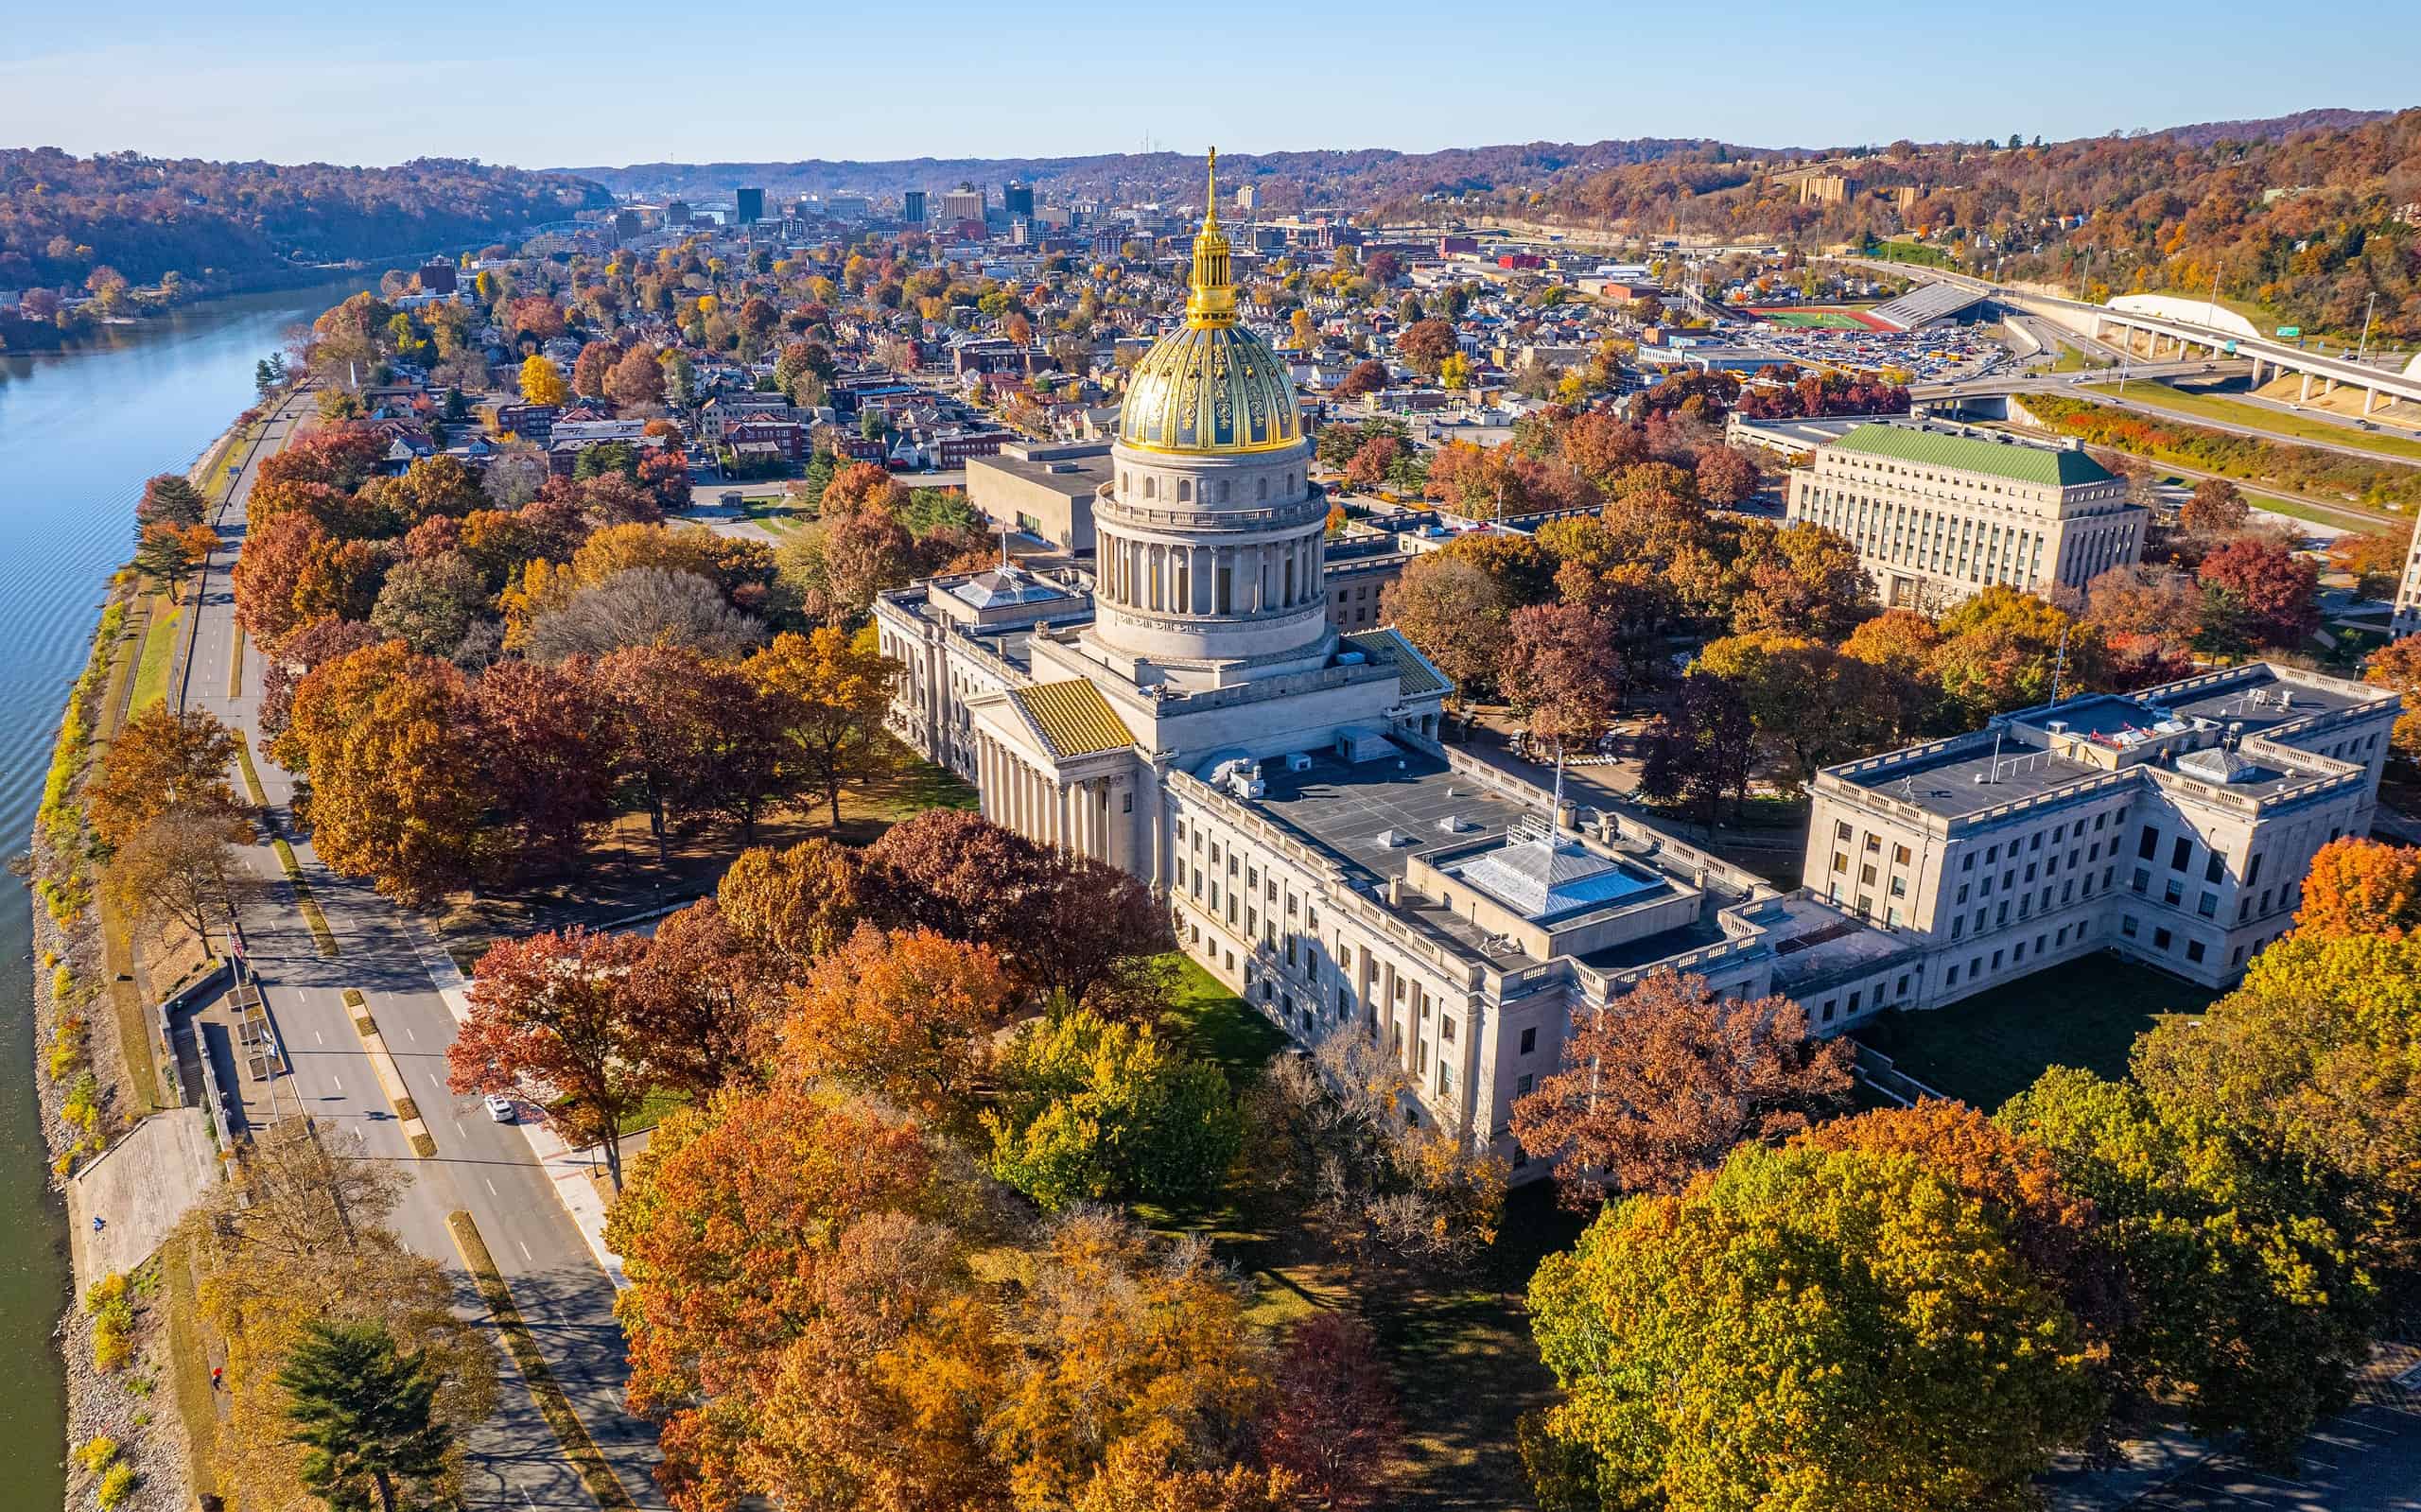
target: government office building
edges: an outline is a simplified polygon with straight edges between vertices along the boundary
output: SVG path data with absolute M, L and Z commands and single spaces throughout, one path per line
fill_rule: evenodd
M 1816 779 L 1803 883 L 1859 918 L 1925 942 L 1920 1007 L 1943 1004 L 2063 960 L 2106 947 L 2214 988 L 2230 984 L 2260 948 L 2290 927 L 2313 853 L 2341 835 L 2367 835 L 2400 699 L 2380 688 L 2268 664 L 2252 664 L 2125 695 L 2091 694 L 1998 718 L 1982 731 L 1825 769 Z
M 1850 425 L 1808 453 L 1809 463 L 1789 476 L 1786 518 L 1830 528 L 1853 541 L 1885 604 L 1936 614 L 1994 583 L 2047 597 L 2062 586 L 2081 591 L 2098 574 L 2139 560 L 2150 511 L 2128 500 L 2126 484 L 2076 445 L 2049 446 L 1936 422 L 1872 420 Z

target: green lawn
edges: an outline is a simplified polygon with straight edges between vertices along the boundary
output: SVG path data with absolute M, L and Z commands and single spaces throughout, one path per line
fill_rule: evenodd
M 131 712 L 138 712 L 165 701 L 177 628 L 182 621 L 182 609 L 156 601 L 142 646 L 131 692 Z
M 2070 962 L 1932 1012 L 1886 1014 L 1855 1032 L 1858 1040 L 1892 1058 L 1897 1069 L 1938 1090 L 1990 1111 L 2032 1083 L 2049 1065 L 2077 1066 L 2111 1078 L 2124 1073 L 2134 1038 L 2166 1017 L 2200 1013 L 2216 998 L 2211 991 L 2104 952 Z
M 1181 951 L 1172 951 L 1160 959 L 1170 964 L 1176 975 L 1171 1006 L 1162 1020 L 1162 1031 L 1186 1042 L 1195 1054 L 1219 1063 L 1233 1085 L 1243 1086 L 1288 1044 L 1287 1034 Z
M 2125 398 L 2187 417 L 2254 428 L 2274 436 L 2349 446 L 2395 461 L 2421 462 L 2421 442 L 2377 432 L 2369 432 L 2217 395 L 2186 391 L 2160 382 L 2133 379 L 2126 388 Z M 2115 384 L 2085 385 L 2088 391 L 2119 397 Z
M 2105 368 L 2111 365 L 2102 359 L 2088 356 L 2077 348 L 2063 344 L 2050 371 L 2063 374 L 2081 372 Z
M 883 819 L 897 822 L 930 809 L 944 808 L 973 810 L 980 808 L 980 796 L 976 790 L 945 768 L 927 759 L 894 740 L 894 767 L 880 785 L 873 785 L 865 794 L 868 808 Z M 845 812 L 850 806 L 849 796 L 844 795 Z

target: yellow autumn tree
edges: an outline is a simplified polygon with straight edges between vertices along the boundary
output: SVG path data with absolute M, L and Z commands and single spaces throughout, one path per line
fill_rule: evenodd
M 533 353 L 525 361 L 520 371 L 519 385 L 524 400 L 531 404 L 560 405 L 568 399 L 570 391 L 563 374 L 554 362 L 542 354 Z

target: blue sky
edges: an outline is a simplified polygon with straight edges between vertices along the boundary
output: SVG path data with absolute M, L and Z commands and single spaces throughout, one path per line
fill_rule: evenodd
M 1436 148 L 1538 140 L 1707 135 L 1753 146 L 1834 146 L 1910 137 L 2068 136 L 2335 106 L 2386 109 L 2421 103 L 2421 34 L 2410 2 L 2119 4 L 1785 6 L 1756 1 L 1702 7 L 1510 6 L 1407 0 L 1385 7 L 1315 4 L 978 6 L 940 0 L 912 6 L 736 3 L 685 7 L 598 0 L 574 9 L 426 0 L 383 5 L 126 0 L 98 27 L 80 7 L 26 7 L 10 20 L 0 61 L 0 144 L 225 158 L 386 163 L 431 153 L 536 166 L 656 161 L 1045 155 L 1162 147 L 1245 151 L 1332 147 Z

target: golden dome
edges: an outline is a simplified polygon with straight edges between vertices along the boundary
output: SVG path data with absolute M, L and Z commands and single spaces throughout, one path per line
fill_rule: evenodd
M 1216 220 L 1215 148 L 1210 155 L 1210 195 L 1203 227 L 1194 243 L 1186 325 L 1159 339 L 1132 373 L 1120 418 L 1120 440 L 1127 444 L 1161 451 L 1200 455 L 1265 451 L 1296 443 L 1301 437 L 1301 421 L 1289 371 L 1267 342 L 1238 322 L 1228 244 Z

